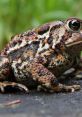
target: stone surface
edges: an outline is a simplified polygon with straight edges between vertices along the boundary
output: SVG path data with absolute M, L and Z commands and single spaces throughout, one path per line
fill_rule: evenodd
M 10 102 L 11 101 L 20 99 L 21 101 L 21 103 L 16 105 L 16 104 L 12 106 L 8 106 L 4 107 L 0 106 L 0 117 L 61 117 L 59 116 L 64 117 L 82 117 L 82 88 L 80 91 L 72 93 L 56 93 L 52 94 L 41 92 L 32 91 L 28 94 L 20 93 L 22 94 L 17 93 L 13 94 L 0 94 L 0 104 L 7 102 Z M 82 84 L 81 82 L 79 80 L 80 84 Z

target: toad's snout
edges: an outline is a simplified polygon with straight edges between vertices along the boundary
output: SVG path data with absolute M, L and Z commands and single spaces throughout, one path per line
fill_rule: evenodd
M 80 44 L 82 43 L 82 32 L 80 33 L 76 32 L 78 33 L 73 33 L 71 37 L 68 39 L 67 40 L 65 43 L 67 47 L 68 47 Z

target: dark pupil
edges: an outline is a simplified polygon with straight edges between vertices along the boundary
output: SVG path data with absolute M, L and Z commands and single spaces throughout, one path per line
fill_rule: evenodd
M 77 31 L 80 27 L 80 22 L 76 20 L 71 21 L 69 22 L 69 26 L 72 30 Z

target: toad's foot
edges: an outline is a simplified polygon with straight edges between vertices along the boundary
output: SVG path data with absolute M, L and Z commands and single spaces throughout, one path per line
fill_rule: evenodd
M 73 92 L 79 90 L 80 90 L 81 86 L 80 88 L 80 85 L 76 85 L 68 86 L 61 84 L 57 85 L 59 86 L 55 86 L 51 87 L 53 86 L 49 87 L 51 88 L 39 85 L 37 88 L 38 91 L 44 90 L 43 91 L 54 93 L 52 92 Z
M 9 87 L 10 88 L 16 88 L 22 91 L 26 91 L 24 92 L 28 93 L 28 88 L 22 84 L 17 83 L 13 82 L 0 82 L 0 87 L 1 93 L 4 93 L 5 92 L 5 88 Z
M 80 90 L 81 86 L 80 88 L 80 85 L 76 85 L 68 86 L 61 84 L 57 85 L 59 86 L 53 86 L 52 88 L 55 92 L 59 92 L 63 91 L 68 92 L 73 92 L 79 90 Z
M 74 79 L 78 80 L 82 80 L 82 69 L 80 70 L 78 70 L 76 71 Z

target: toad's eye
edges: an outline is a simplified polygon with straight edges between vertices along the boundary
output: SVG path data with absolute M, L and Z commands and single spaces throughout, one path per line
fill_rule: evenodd
M 75 19 L 74 20 L 70 20 L 68 24 L 69 28 L 74 31 L 78 31 L 80 28 L 80 21 L 79 21 Z

